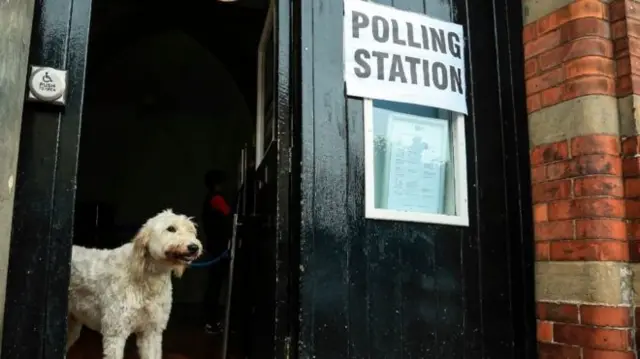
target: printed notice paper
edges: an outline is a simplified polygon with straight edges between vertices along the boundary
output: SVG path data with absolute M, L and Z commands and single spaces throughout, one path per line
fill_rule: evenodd
M 464 33 L 461 25 L 434 19 L 422 14 L 399 10 L 386 6 L 360 0 L 344 0 L 344 57 L 346 91 L 349 96 L 400 102 L 435 107 L 460 113 L 467 114 L 464 56 Z

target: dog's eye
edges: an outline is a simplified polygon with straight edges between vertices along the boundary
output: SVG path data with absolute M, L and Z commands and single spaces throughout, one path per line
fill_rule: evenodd
M 165 229 L 169 232 L 173 232 L 172 233 L 176 232 L 176 228 L 174 226 L 170 226 Z

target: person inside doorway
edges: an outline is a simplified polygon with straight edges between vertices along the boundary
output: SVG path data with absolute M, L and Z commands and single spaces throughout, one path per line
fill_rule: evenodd
M 227 250 L 232 233 L 232 210 L 223 193 L 226 180 L 225 172 L 218 170 L 211 170 L 205 174 L 205 184 L 208 191 L 203 202 L 202 213 L 202 220 L 204 232 L 206 239 L 206 249 L 213 258 L 220 256 Z M 218 262 L 210 267 L 209 277 L 205 297 L 205 330 L 211 334 L 220 333 L 223 329 L 224 308 L 219 303 L 220 294 L 224 281 L 228 276 L 228 267 L 226 262 Z

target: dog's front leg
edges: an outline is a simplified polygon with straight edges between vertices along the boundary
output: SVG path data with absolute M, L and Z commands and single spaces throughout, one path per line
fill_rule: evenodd
M 139 354 L 140 359 L 162 359 L 162 331 L 150 330 L 137 334 L 137 343 Z
M 123 359 L 126 340 L 127 336 L 105 335 L 103 333 L 103 359 Z

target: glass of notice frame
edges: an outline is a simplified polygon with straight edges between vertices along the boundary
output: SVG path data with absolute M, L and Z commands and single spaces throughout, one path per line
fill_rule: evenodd
M 469 221 L 468 217 L 466 159 L 464 128 L 464 115 L 431 107 L 396 102 L 377 100 L 365 100 L 365 135 L 366 217 L 373 219 L 405 221 L 467 226 Z

